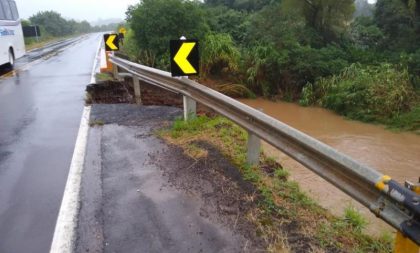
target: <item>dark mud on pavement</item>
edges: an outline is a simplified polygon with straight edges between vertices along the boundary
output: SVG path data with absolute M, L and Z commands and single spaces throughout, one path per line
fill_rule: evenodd
M 101 121 L 105 124 L 115 124 L 127 126 L 150 126 L 151 125 L 155 127 L 158 126 L 162 126 L 161 123 L 172 121 L 178 118 L 182 117 L 182 111 L 178 108 L 163 106 L 143 106 L 131 104 L 96 104 L 92 106 L 90 122 Z
M 206 143 L 196 143 L 201 147 L 209 151 L 209 158 L 196 160 L 185 155 L 180 148 L 168 144 L 154 135 L 154 131 L 166 125 L 175 118 L 181 116 L 181 110 L 171 107 L 153 106 L 147 107 L 123 104 L 119 105 L 93 105 L 91 119 L 105 122 L 104 126 L 91 127 L 82 185 L 82 203 L 79 216 L 77 252 L 259 252 L 267 246 L 257 235 L 257 229 L 245 219 L 245 214 L 254 204 L 246 199 L 255 192 L 252 185 L 244 182 L 236 168 L 232 165 L 213 147 Z
M 256 204 L 259 199 L 259 195 L 252 183 L 243 180 L 242 176 L 238 169 L 227 160 L 219 150 L 209 143 L 201 141 L 197 141 L 191 143 L 201 149 L 207 151 L 207 156 L 196 160 L 185 156 L 183 149 L 173 145 L 169 147 L 170 153 L 162 154 L 159 160 L 159 164 L 167 177 L 170 184 L 180 190 L 185 192 L 190 195 L 199 197 L 202 201 L 200 209 L 200 215 L 212 221 L 224 224 L 235 232 L 244 236 L 247 241 L 247 249 L 252 252 L 259 251 L 264 251 L 268 245 L 258 235 L 255 225 L 248 221 L 246 216 L 250 210 L 256 207 Z M 176 163 L 176 167 L 168 166 Z

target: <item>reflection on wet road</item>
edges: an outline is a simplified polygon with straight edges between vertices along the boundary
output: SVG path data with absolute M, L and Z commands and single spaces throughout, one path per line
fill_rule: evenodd
M 100 38 L 99 34 L 94 34 L 73 43 L 55 55 L 33 61 L 26 59 L 21 60 L 17 65 L 15 71 L 3 75 L 0 79 L 0 237 L 0 252 L 48 252 L 50 245 L 74 147 L 84 103 L 84 90 L 89 81 L 97 44 Z

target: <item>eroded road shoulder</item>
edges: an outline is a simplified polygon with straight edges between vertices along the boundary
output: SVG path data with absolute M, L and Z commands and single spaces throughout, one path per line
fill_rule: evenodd
M 207 164 L 198 163 L 192 158 L 185 156 L 182 151 L 175 147 L 167 144 L 153 133 L 169 122 L 182 115 L 182 111 L 174 107 L 123 105 L 96 105 L 92 107 L 90 134 L 82 185 L 82 200 L 78 228 L 77 252 L 231 252 L 256 251 L 263 243 L 253 239 L 253 235 L 245 234 L 254 229 L 246 229 L 246 224 L 237 221 L 237 213 L 241 207 L 236 204 L 236 199 L 228 200 L 222 210 L 216 198 L 204 197 L 219 193 L 209 177 L 205 180 L 199 179 L 203 174 L 200 169 L 211 168 L 211 164 L 217 163 L 219 168 L 221 156 L 216 160 L 209 160 Z M 194 170 L 197 170 L 197 182 L 194 178 Z M 224 166 L 229 166 L 228 162 L 224 160 Z M 235 169 L 230 164 L 230 170 Z

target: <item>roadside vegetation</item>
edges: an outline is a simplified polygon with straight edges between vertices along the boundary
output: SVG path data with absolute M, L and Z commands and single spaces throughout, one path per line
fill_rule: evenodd
M 392 238 L 390 234 L 385 234 L 379 237 L 374 237 L 364 233 L 364 229 L 368 222 L 352 207 L 346 208 L 344 217 L 335 217 L 316 203 L 301 191 L 297 183 L 289 180 L 287 170 L 274 160 L 261 154 L 259 166 L 249 166 L 246 162 L 246 147 L 247 135 L 245 131 L 227 119 L 222 117 L 210 118 L 202 115 L 197 118 L 189 121 L 178 120 L 168 129 L 161 130 L 158 134 L 169 143 L 182 147 L 185 154 L 195 159 L 206 159 L 206 151 L 195 145 L 198 141 L 205 141 L 217 147 L 240 171 L 245 180 L 252 183 L 258 191 L 254 197 L 257 202 L 257 208 L 251 210 L 244 216 L 257 227 L 259 236 L 267 243 L 269 252 L 279 252 L 290 249 L 304 252 L 293 248 L 297 240 L 304 242 L 306 251 L 317 252 L 391 252 Z
M 376 5 L 369 5 L 366 0 L 323 1 L 269 0 L 213 0 L 197 1 L 175 0 L 145 0 L 127 10 L 127 20 L 129 28 L 123 50 L 131 59 L 153 67 L 168 70 L 170 66 L 168 41 L 183 36 L 199 39 L 201 56 L 200 81 L 211 86 L 223 86 L 223 91 L 234 96 L 262 96 L 266 98 L 300 102 L 305 106 L 319 105 L 333 110 L 350 118 L 389 125 L 397 129 L 420 131 L 419 99 L 420 81 L 420 2 L 416 0 L 378 0 Z M 368 94 L 361 94 L 368 89 Z M 391 77 L 386 79 L 381 76 Z
M 38 39 L 34 37 L 29 38 L 25 38 L 25 43 L 28 50 L 44 46 L 46 44 L 78 35 L 93 32 L 106 31 L 115 30 L 118 24 L 114 24 L 99 26 L 91 26 L 87 21 L 83 21 L 79 22 L 72 19 L 68 20 L 62 17 L 60 13 L 53 11 L 42 11 L 32 16 L 27 20 L 22 20 L 22 26 L 27 26 L 36 25 L 40 27 L 40 35 Z

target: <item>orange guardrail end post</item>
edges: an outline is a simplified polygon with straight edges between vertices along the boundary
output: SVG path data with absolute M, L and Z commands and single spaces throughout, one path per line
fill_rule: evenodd
M 104 59 L 103 61 L 101 57 L 101 64 L 100 72 L 103 73 L 108 72 L 112 72 L 112 64 L 109 59 L 110 59 L 110 56 L 111 52 L 105 52 L 103 56 L 102 54 L 102 57 L 105 56 L 105 61 Z
M 398 231 L 396 235 L 394 253 L 420 253 L 420 246 L 415 243 L 408 238 L 404 236 L 401 232 Z M 409 189 L 417 194 L 420 194 L 420 177 L 419 179 L 419 183 L 414 183 L 407 181 L 405 182 L 405 186 Z
M 401 232 L 397 232 L 396 237 L 395 244 L 394 253 L 420 253 L 420 247 L 415 243 L 408 238 L 404 236 Z

